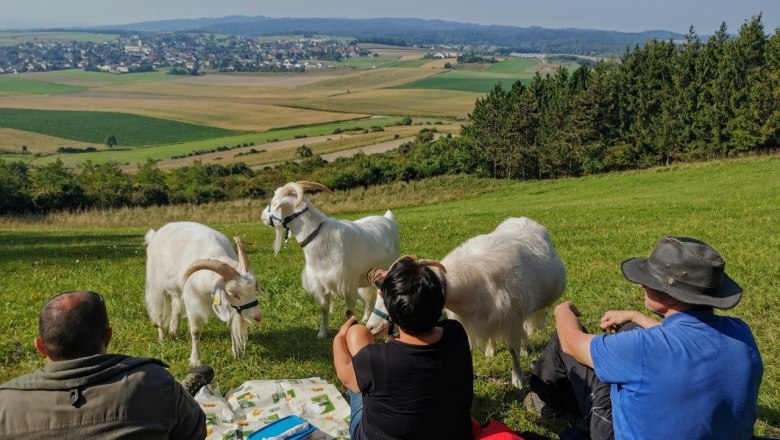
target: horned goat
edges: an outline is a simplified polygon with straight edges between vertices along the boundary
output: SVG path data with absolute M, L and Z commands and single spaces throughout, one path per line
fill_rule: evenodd
M 147 247 L 146 287 L 145 299 L 150 318 L 157 329 L 160 341 L 164 340 L 164 327 L 172 335 L 177 333 L 183 305 L 187 316 L 192 342 L 190 365 L 200 365 L 200 350 L 199 345 L 202 328 L 213 313 L 227 323 L 231 334 L 233 355 L 238 358 L 245 348 L 248 334 L 248 324 L 258 324 L 262 317 L 257 298 L 260 290 L 239 237 L 234 237 L 238 250 L 238 256 L 233 249 L 229 240 L 222 234 L 202 224 L 191 222 L 174 222 L 165 225 L 157 231 L 150 229 L 145 236 Z
M 339 220 L 329 217 L 316 208 L 304 194 L 305 189 L 313 189 L 331 192 L 328 188 L 318 183 L 302 181 L 289 183 L 276 189 L 270 204 L 263 212 L 261 218 L 264 223 L 277 229 L 273 250 L 278 253 L 287 234 L 291 233 L 304 251 L 305 261 L 302 277 L 303 288 L 314 295 L 319 300 L 321 311 L 321 322 L 317 338 L 327 337 L 328 321 L 332 295 L 344 295 L 346 304 L 346 317 L 354 313 L 358 294 L 364 303 L 364 321 L 369 318 L 376 299 L 376 290 L 367 283 L 366 272 L 373 267 L 387 268 L 398 256 L 400 252 L 398 228 L 393 215 L 389 210 L 382 216 L 370 216 L 354 221 Z
M 486 345 L 486 356 L 492 356 L 495 342 L 506 343 L 512 358 L 512 384 L 518 388 L 523 388 L 524 382 L 519 356 L 524 352 L 529 334 L 544 321 L 547 307 L 554 303 L 562 294 L 566 285 L 566 271 L 563 263 L 553 246 L 545 227 L 534 221 L 524 217 L 507 219 L 492 232 L 471 238 L 449 253 L 441 262 L 446 270 L 446 297 L 445 306 L 448 316 L 461 322 L 466 330 L 472 347 Z M 376 310 L 367 323 L 368 327 L 375 336 L 387 332 L 390 323 L 385 319 L 387 312 L 381 297 L 376 304 Z

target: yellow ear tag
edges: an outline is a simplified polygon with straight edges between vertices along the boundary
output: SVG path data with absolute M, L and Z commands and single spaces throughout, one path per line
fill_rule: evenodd
M 218 306 L 221 304 L 221 299 L 219 295 L 214 296 L 213 305 Z

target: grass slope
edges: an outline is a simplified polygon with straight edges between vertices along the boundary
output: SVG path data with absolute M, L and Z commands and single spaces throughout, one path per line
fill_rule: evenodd
M 80 111 L 48 110 L 16 109 L 0 108 L 0 127 L 27 131 L 102 145 L 107 136 L 114 135 L 122 147 L 136 147 L 148 145 L 158 145 L 168 143 L 176 143 L 238 134 L 238 132 L 217 128 L 123 113 Z
M 354 219 L 392 207 L 401 233 L 402 252 L 440 259 L 465 239 L 492 230 L 508 216 L 528 216 L 546 225 L 568 269 L 568 288 L 564 295 L 579 307 L 585 327 L 596 333 L 599 317 L 608 309 L 643 309 L 641 291 L 621 278 L 619 264 L 627 257 L 648 255 L 662 234 L 693 235 L 710 243 L 726 257 L 728 273 L 746 289 L 741 305 L 724 313 L 744 320 L 752 327 L 764 359 L 765 372 L 759 399 L 757 434 L 780 433 L 780 352 L 777 329 L 780 324 L 780 283 L 775 256 L 780 246 L 780 178 L 780 157 L 689 165 L 544 182 L 507 182 L 458 177 L 315 197 L 315 204 L 328 214 Z M 37 313 L 44 302 L 56 292 L 85 287 L 104 293 L 114 328 L 113 351 L 163 358 L 177 376 L 186 372 L 190 346 L 187 331 L 161 345 L 143 307 L 144 261 L 143 235 L 148 227 L 160 227 L 163 220 L 146 210 L 122 211 L 125 221 L 109 212 L 86 215 L 81 227 L 52 218 L 43 223 L 7 225 L 0 232 L 0 267 L 7 287 L 0 294 L 6 336 L 0 343 L 0 382 L 43 365 L 31 344 L 36 332 Z M 293 243 L 276 257 L 271 250 L 273 231 L 254 220 L 263 204 L 256 200 L 226 216 L 224 208 L 199 207 L 171 208 L 175 218 L 205 221 L 228 236 L 241 235 L 249 245 L 249 257 L 266 295 L 261 301 L 265 321 L 250 334 L 247 356 L 238 360 L 231 358 L 229 336 L 223 324 L 212 318 L 202 337 L 203 360 L 215 367 L 222 391 L 253 378 L 280 378 L 320 376 L 337 383 L 331 362 L 330 340 L 315 339 L 320 312 L 315 300 L 302 291 L 299 278 L 304 255 Z M 476 373 L 474 415 L 480 419 L 499 418 L 513 428 L 551 434 L 577 420 L 543 421 L 521 408 L 522 393 L 510 387 L 510 356 L 502 347 L 493 359 L 485 359 L 478 349 L 473 352 Z M 550 319 L 546 328 L 533 335 L 529 357 L 523 360 L 526 372 L 549 336 Z M 330 336 L 340 326 L 344 301 L 335 303 Z M 438 197 L 446 193 L 457 199 L 425 205 L 426 196 Z M 101 227 L 89 222 L 102 216 L 121 226 Z M 234 223 L 237 217 L 248 223 Z

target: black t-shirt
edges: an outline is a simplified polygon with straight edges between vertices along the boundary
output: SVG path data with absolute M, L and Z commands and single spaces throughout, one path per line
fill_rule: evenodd
M 443 330 L 442 337 L 434 344 L 421 346 L 407 344 L 396 340 L 385 344 L 369 344 L 354 356 L 353 363 L 359 388 L 363 397 L 363 415 L 355 437 L 360 440 L 396 440 L 430 439 L 471 440 L 471 427 L 470 414 L 473 397 L 473 365 L 467 336 L 461 324 L 452 320 L 446 320 L 438 324 Z

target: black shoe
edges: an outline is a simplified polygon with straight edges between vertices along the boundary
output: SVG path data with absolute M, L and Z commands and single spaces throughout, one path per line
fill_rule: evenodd
M 204 386 L 211 383 L 214 377 L 214 370 L 210 367 L 206 365 L 201 365 L 203 366 L 196 367 L 190 370 L 181 381 L 181 383 L 191 396 L 195 396 L 200 389 Z

